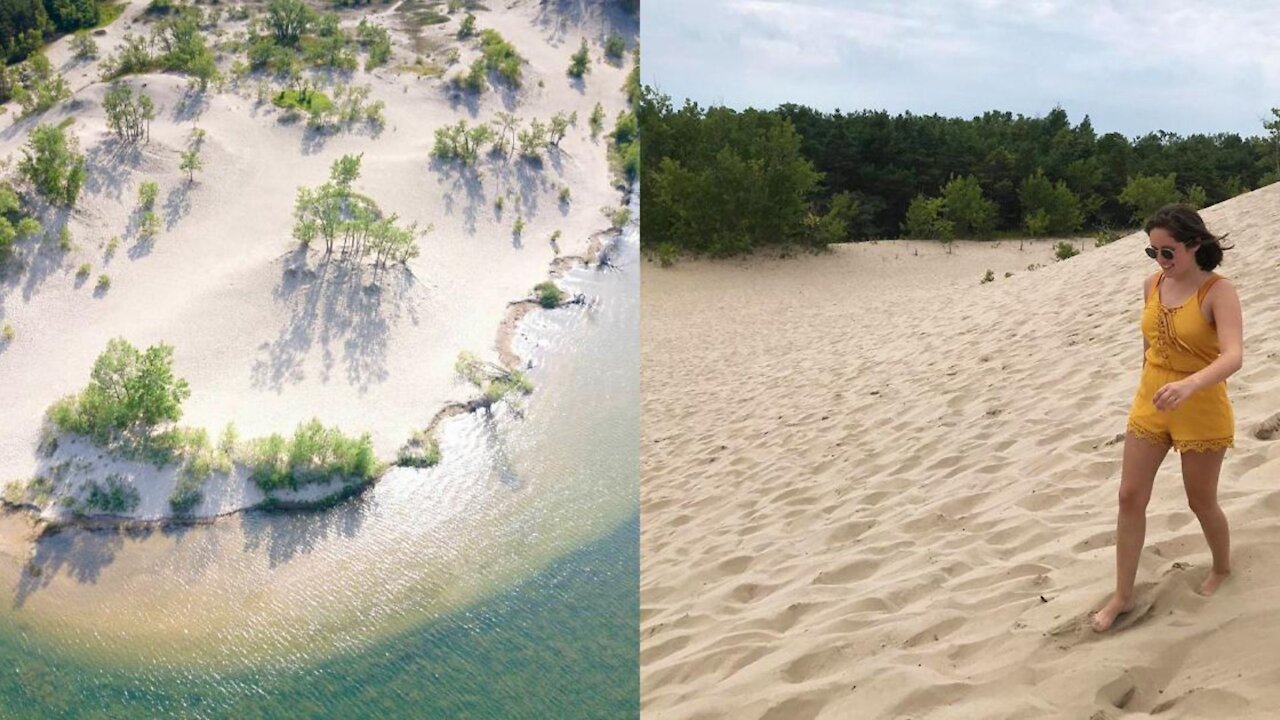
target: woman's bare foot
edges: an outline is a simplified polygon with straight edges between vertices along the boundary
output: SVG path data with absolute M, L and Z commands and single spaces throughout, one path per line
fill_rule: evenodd
M 1117 595 L 1113 594 L 1106 604 L 1094 613 L 1091 619 L 1092 628 L 1096 632 L 1105 632 L 1111 627 L 1118 615 L 1132 611 L 1135 606 L 1132 598 L 1123 598 Z
M 1202 584 L 1199 591 L 1201 595 L 1208 596 L 1214 594 L 1219 585 L 1229 577 L 1230 572 L 1220 573 L 1215 571 L 1211 571 Z

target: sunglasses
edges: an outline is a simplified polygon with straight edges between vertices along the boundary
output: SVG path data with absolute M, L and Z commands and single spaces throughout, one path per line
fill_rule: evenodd
M 1167 260 L 1173 260 L 1175 252 L 1172 248 L 1165 247 L 1158 250 L 1154 247 L 1149 246 L 1144 249 L 1146 254 L 1150 259 L 1155 259 L 1158 255 Z

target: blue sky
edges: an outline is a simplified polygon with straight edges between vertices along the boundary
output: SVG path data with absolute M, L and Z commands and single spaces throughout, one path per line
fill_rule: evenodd
M 1037 0 L 702 0 L 642 0 L 642 80 L 682 103 L 687 96 L 702 105 L 771 108 L 788 101 L 828 111 L 869 109 L 969 117 L 994 109 L 1039 116 L 1060 104 L 1075 124 L 1087 113 L 1099 133 L 1114 131 L 1133 136 L 1159 129 L 1180 133 L 1235 132 L 1245 135 L 1265 135 L 1260 123 L 1280 101 L 1280 6 L 1262 2 L 1128 2 Z

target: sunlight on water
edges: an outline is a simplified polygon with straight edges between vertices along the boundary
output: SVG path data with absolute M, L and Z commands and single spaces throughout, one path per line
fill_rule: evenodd
M 102 692 L 171 707 L 184 707 L 183 693 L 237 707 L 269 684 L 277 696 L 328 708 L 367 682 L 329 665 L 356 658 L 360 664 L 408 652 L 398 663 L 371 671 L 390 687 L 421 663 L 499 662 L 509 653 L 549 653 L 572 658 L 600 628 L 582 625 L 574 650 L 520 647 L 521 634 L 555 644 L 557 630 L 543 624 L 583 599 L 607 604 L 578 612 L 611 614 L 611 634 L 637 623 L 638 541 L 639 331 L 638 225 L 632 224 L 611 253 L 617 270 L 575 270 L 559 282 L 569 293 L 584 293 L 591 302 L 529 316 L 515 347 L 532 365 L 530 376 L 538 390 L 519 409 L 450 419 L 439 431 L 445 462 L 429 470 L 396 469 L 360 499 L 326 512 L 291 515 L 244 514 L 203 527 L 129 535 L 67 531 L 41 542 L 35 560 L 42 573 L 28 574 L 0 548 L 0 583 L 12 590 L 12 601 L 0 606 L 0 663 L 21 656 L 29 673 L 59 675 L 73 665 L 103 668 Z M 621 638 L 596 638 L 618 668 L 635 667 L 635 647 L 624 633 Z M 491 657 L 486 621 L 506 617 L 502 637 L 511 647 Z M 580 598 L 555 595 L 562 584 L 576 587 L 603 573 L 621 588 L 583 585 Z M 432 699 L 468 708 L 473 694 L 437 687 Z M 14 534 L 18 518 L 0 518 L 0 536 Z M 83 706 L 67 705 L 64 711 L 92 715 L 92 697 Z M 567 665 L 564 678 L 600 671 Z M 0 708 L 16 687 L 0 683 Z M 20 693 L 42 692 L 28 677 Z M 554 684 L 545 674 L 526 681 Z M 563 629 L 574 625 L 562 617 L 554 623 Z M 433 646 L 447 636 L 450 648 Z M 48 703 L 61 696 L 51 687 Z

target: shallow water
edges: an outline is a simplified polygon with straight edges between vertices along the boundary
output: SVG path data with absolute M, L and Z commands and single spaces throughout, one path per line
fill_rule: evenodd
M 468 716 L 477 717 L 624 717 L 638 714 L 638 439 L 639 433 L 637 225 L 631 225 L 616 251 L 617 272 L 576 270 L 560 283 L 593 302 L 527 317 L 517 349 L 534 363 L 530 375 L 537 389 L 518 411 L 453 418 L 439 429 L 444 463 L 429 470 L 396 469 L 362 498 L 330 511 L 298 515 L 245 514 L 204 527 L 130 535 L 68 531 L 39 543 L 36 576 L 0 553 L 0 586 L 11 590 L 0 619 L 0 717 L 108 717 L 159 714 L 195 717 Z

